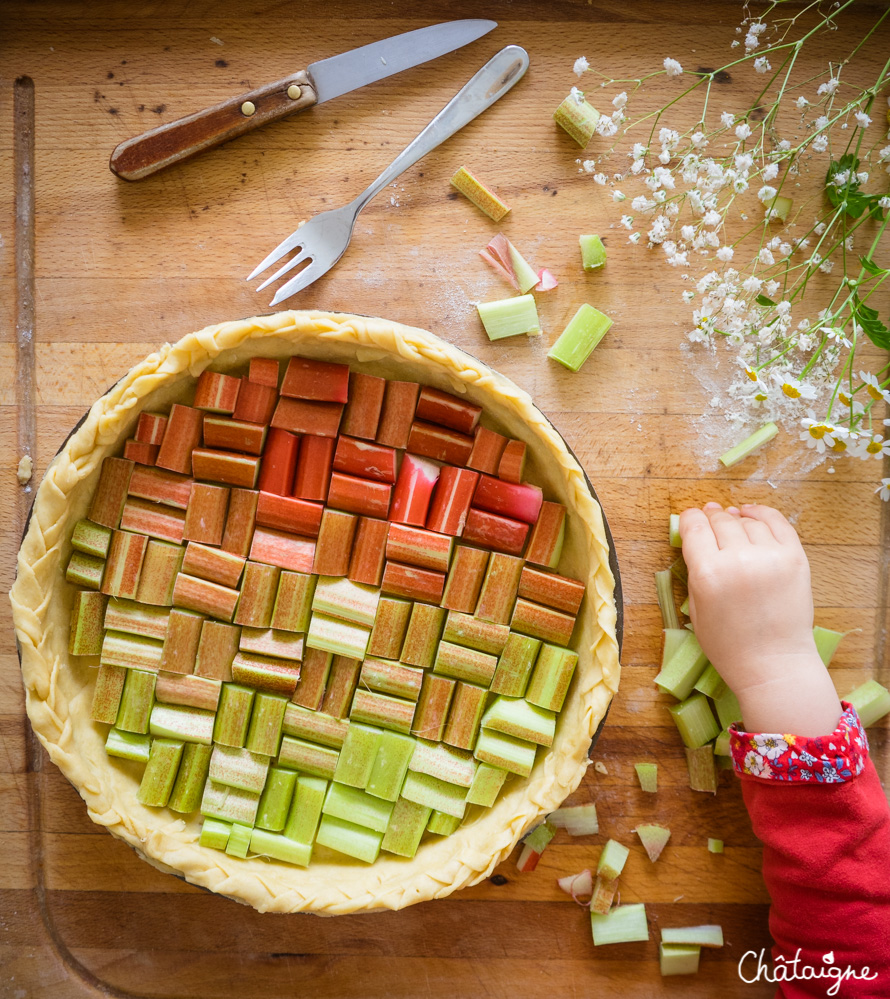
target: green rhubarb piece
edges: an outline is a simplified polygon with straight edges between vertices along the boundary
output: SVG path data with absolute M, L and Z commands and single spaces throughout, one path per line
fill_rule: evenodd
M 724 940 L 722 926 L 718 924 L 703 924 L 698 926 L 661 928 L 661 941 L 666 944 L 677 945 L 701 946 L 713 948 L 720 948 L 724 946 Z
M 188 814 L 199 809 L 208 774 L 212 747 L 201 743 L 187 742 L 184 746 L 182 757 L 174 786 L 167 805 L 171 810 L 184 814 Z
M 414 702 L 358 688 L 354 696 L 350 714 L 351 723 L 358 722 L 409 734 L 416 706 Z
M 505 237 L 499 234 L 488 245 L 485 250 L 480 251 L 480 255 L 500 273 L 512 274 L 511 283 L 515 282 L 520 292 L 524 294 L 534 288 L 539 282 L 538 275 L 512 243 Z M 509 257 L 509 266 L 505 260 Z
M 487 808 L 493 806 L 502 787 L 507 777 L 507 771 L 487 763 L 481 762 L 477 767 L 465 801 L 469 804 L 479 805 Z
M 71 556 L 66 571 L 66 581 L 75 585 L 82 586 L 91 590 L 99 590 L 103 579 L 106 563 L 105 559 L 81 552 L 75 551 Z
M 112 530 L 108 527 L 102 526 L 91 521 L 84 519 L 76 523 L 72 532 L 71 543 L 75 550 L 103 559 L 107 558 L 112 536 Z
M 259 801 L 256 825 L 262 829 L 277 833 L 284 830 L 296 786 L 297 772 L 272 765 L 269 769 L 267 779 Z
M 510 210 L 509 206 L 505 203 L 473 174 L 466 167 L 461 166 L 450 179 L 450 183 L 478 208 L 496 222 L 500 221 Z
M 483 729 L 496 731 L 543 746 L 551 746 L 555 735 L 556 717 L 555 712 L 536 706 L 521 698 L 497 697 L 484 714 L 481 722 Z
M 317 577 L 313 575 L 282 570 L 280 577 L 270 625 L 273 629 L 304 633 L 308 629 Z
M 734 466 L 774 438 L 778 433 L 778 428 L 775 423 L 769 422 L 757 430 L 737 445 L 725 452 L 720 458 L 721 463 L 727 468 Z
M 337 766 L 338 754 L 337 750 L 320 746 L 286 736 L 282 740 L 277 762 L 283 766 L 291 768 L 310 775 L 323 778 L 327 780 L 332 779 Z
M 253 831 L 251 826 L 234 822 L 231 828 L 225 851 L 229 855 L 242 858 L 246 858 L 248 850 L 250 846 L 251 836 Z
M 191 707 L 156 703 L 150 713 L 150 732 L 154 736 L 178 739 L 182 741 L 202 743 L 208 745 L 213 741 L 214 723 L 214 712 Z
M 229 837 L 231 829 L 231 824 L 210 818 L 206 818 L 203 822 L 199 839 L 199 846 L 208 847 L 219 850 L 225 850 Z
M 540 854 L 555 836 L 556 828 L 549 822 L 545 820 L 523 837 L 522 842 L 536 853 Z
M 154 701 L 154 692 L 157 674 L 140 670 L 130 669 L 127 673 L 120 701 L 115 727 L 123 731 L 147 735 Z
M 421 668 L 405 665 L 396 661 L 373 658 L 369 657 L 363 662 L 359 678 L 359 685 L 375 691 L 416 701 L 421 691 L 424 673 Z
M 269 756 L 278 755 L 284 717 L 289 703 L 285 697 L 265 692 L 258 691 L 255 698 L 251 715 L 249 728 L 245 744 L 246 748 L 252 752 Z
M 167 608 L 141 604 L 134 601 L 113 598 L 108 601 L 105 613 L 104 625 L 105 629 L 162 640 L 166 637 L 171 612 Z
M 209 779 L 218 784 L 222 784 L 259 794 L 264 788 L 269 767 L 269 757 L 251 753 L 248 749 L 235 748 L 222 745 L 214 745 L 209 767 Z
M 536 664 L 525 695 L 526 700 L 540 707 L 557 712 L 561 711 L 578 659 L 577 652 L 547 643 L 543 643 L 537 658 Z
M 562 807 L 548 814 L 548 820 L 555 828 L 565 828 L 569 835 L 576 836 L 598 834 L 599 828 L 595 802 L 584 805 Z
M 597 124 L 601 116 L 599 112 L 588 103 L 581 92 L 573 88 L 569 95 L 561 102 L 554 113 L 553 117 L 557 124 L 566 131 L 577 144 L 584 149 L 595 132 Z
M 594 234 L 583 234 L 579 236 L 579 241 L 583 268 L 587 271 L 602 267 L 606 261 L 606 249 L 600 237 Z
M 890 691 L 875 680 L 869 680 L 846 695 L 843 699 L 854 707 L 864 727 L 868 727 L 890 712 Z
M 663 629 L 663 647 L 661 663 L 662 670 L 667 663 L 681 645 L 685 643 L 686 637 L 689 633 L 688 629 L 684 628 L 676 629 Z
M 669 542 L 672 547 L 678 548 L 682 548 L 682 539 L 680 533 L 680 515 L 671 513 L 669 516 Z
M 715 838 L 708 838 L 708 852 L 715 854 L 723 854 L 724 850 L 724 844 L 723 840 Z
M 742 721 L 742 715 L 739 703 L 733 691 L 727 686 L 718 696 L 714 698 L 714 705 L 716 709 L 720 726 L 725 729 L 729 727 L 733 722 L 737 723 Z
M 461 824 L 462 818 L 433 809 L 428 822 L 427 829 L 431 834 L 446 836 L 451 835 Z
M 490 341 L 494 341 L 521 334 L 541 334 L 541 329 L 534 298 L 530 293 L 511 298 L 483 303 L 477 303 L 477 311 Z
M 497 656 L 504 652 L 510 633 L 509 626 L 483 621 L 471 615 L 449 610 L 442 638 L 443 641 L 464 646 Z
M 688 617 L 690 616 L 690 599 L 688 594 L 684 599 L 680 606 L 680 613 Z
M 470 752 L 442 743 L 418 739 L 415 744 L 413 753 L 407 769 L 416 773 L 424 773 L 446 782 L 468 788 L 472 785 L 477 764 Z
M 381 833 L 331 815 L 323 815 L 316 836 L 316 844 L 370 864 L 377 859 L 383 837 Z
M 720 756 L 727 757 L 731 755 L 730 746 L 730 734 L 728 729 L 724 729 L 717 736 L 714 743 L 714 754 Z
M 330 815 L 381 833 L 385 832 L 394 807 L 393 803 L 373 796 L 361 789 L 333 782 L 328 789 L 322 810 L 323 815 Z
M 461 819 L 465 811 L 467 788 L 446 782 L 427 774 L 418 773 L 408 770 L 402 790 L 402 797 L 421 805 L 429 807 Z
M 659 952 L 660 972 L 663 977 L 681 975 L 696 974 L 699 969 L 700 947 L 694 946 L 667 944 L 663 942 L 659 944 Z
M 415 603 L 411 609 L 409 622 L 405 631 L 400 653 L 396 652 L 394 657 L 409 665 L 426 669 L 432 665 L 443 628 L 446 613 L 444 608 L 438 607 L 423 603 Z M 395 693 L 399 691 L 383 691 Z
M 617 943 L 648 941 L 649 935 L 644 903 L 637 903 L 613 907 L 607 914 L 591 913 L 591 923 L 593 942 L 595 946 Z
M 499 659 L 495 673 L 490 685 L 490 691 L 509 697 L 524 697 L 534 664 L 542 644 L 541 640 L 511 631 Z
M 175 781 L 183 748 L 182 742 L 156 737 L 152 742 L 148 761 L 137 794 L 137 800 L 144 805 L 154 807 L 162 807 L 167 804 Z
M 255 822 L 260 796 L 256 793 L 216 783 L 211 780 L 207 780 L 201 802 L 200 810 L 203 815 L 224 821 L 251 825 Z
M 766 206 L 765 210 L 767 218 L 771 219 L 777 219 L 784 223 L 786 222 L 793 203 L 793 199 L 786 196 L 777 194 Z
M 379 587 L 354 582 L 345 577 L 318 576 L 312 603 L 313 616 L 317 613 L 363 626 L 370 629 L 375 622 L 380 594 Z
M 255 694 L 252 688 L 233 683 L 224 683 L 222 689 L 213 732 L 213 742 L 237 748 L 244 746 L 248 731 Z
M 251 831 L 249 848 L 251 853 L 260 856 L 266 856 L 273 859 L 303 867 L 308 867 L 311 859 L 312 849 L 311 843 L 298 842 L 277 833 L 255 828 Z
M 672 573 L 684 587 L 688 586 L 688 568 L 681 553 L 672 563 L 670 567 Z
M 669 569 L 654 572 L 657 600 L 662 616 L 663 623 L 665 629 L 679 629 L 680 623 L 673 596 L 672 575 Z
M 366 788 L 375 762 L 382 732 L 379 728 L 350 721 L 339 756 L 334 774 L 334 781 L 360 789 Z
M 482 730 L 477 740 L 474 752 L 476 758 L 522 777 L 528 777 L 534 765 L 537 746 L 498 732 Z
M 829 665 L 842 639 L 845 637 L 846 633 L 836 631 L 819 626 L 813 627 L 813 635 L 817 650 L 824 664 Z
M 151 741 L 148 735 L 138 734 L 122 731 L 113 727 L 109 729 L 105 745 L 105 750 L 107 755 L 146 764 L 149 758 Z
M 126 679 L 129 671 L 122 667 L 103 665 L 98 668 L 96 683 L 91 708 L 91 718 L 95 721 L 114 725 L 118 716 L 120 703 Z
M 696 682 L 704 671 L 707 664 L 707 658 L 696 636 L 686 629 L 681 629 L 684 634 L 682 639 L 655 679 L 655 683 L 664 691 L 682 701 L 690 695 Z M 668 629 L 672 632 L 679 629 Z
M 689 785 L 692 790 L 713 793 L 717 792 L 717 780 L 714 757 L 714 748 L 711 742 L 694 748 L 687 747 L 685 751 L 689 778 Z
M 578 371 L 611 327 L 613 321 L 603 313 L 584 302 L 580 307 L 548 353 L 548 357 L 558 362 L 572 372 Z
M 693 689 L 700 692 L 713 699 L 722 695 L 727 688 L 725 683 L 720 676 L 716 669 L 709 663 L 696 681 L 694 685 Z
M 101 655 L 102 647 L 107 597 L 99 592 L 88 590 L 76 591 L 72 608 L 68 649 L 71 655 Z
M 106 631 L 103 640 L 100 663 L 126 667 L 130 669 L 150 670 L 156 672 L 162 665 L 164 647 L 162 643 L 146 637 L 111 631 Z
M 705 696 L 697 692 L 679 703 L 668 708 L 676 724 L 685 745 L 689 748 L 697 748 L 709 742 L 719 734 L 720 728 Z
M 329 782 L 320 778 L 301 773 L 297 775 L 296 786 L 284 833 L 289 838 L 304 843 L 310 843 L 314 841 Z
M 642 791 L 649 793 L 657 793 L 658 767 L 656 763 L 635 763 L 635 769 L 640 785 Z
M 649 858 L 653 862 L 658 860 L 671 835 L 670 829 L 656 824 L 646 824 L 637 826 L 636 831 Z
M 604 846 L 601 852 L 596 871 L 597 875 L 608 880 L 614 880 L 620 876 L 629 855 L 629 849 L 615 840 L 609 839 Z
M 382 731 L 372 769 L 368 778 L 366 788 L 369 794 L 390 801 L 396 801 L 399 796 L 415 746 L 415 740 L 409 736 L 389 731 Z
M 306 637 L 306 646 L 361 661 L 365 656 L 370 635 L 370 628 L 341 620 L 313 611 Z
M 497 658 L 489 654 L 441 640 L 436 651 L 434 672 L 459 680 L 488 686 L 493 677 L 497 664 Z
M 428 806 L 420 805 L 400 797 L 394 807 L 381 846 L 381 850 L 411 859 L 416 852 L 432 811 Z

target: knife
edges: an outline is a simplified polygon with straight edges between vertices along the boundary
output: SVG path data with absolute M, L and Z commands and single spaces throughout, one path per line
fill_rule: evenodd
M 497 27 L 497 22 L 481 19 L 467 19 L 440 23 L 390 37 L 314 63 L 293 75 L 159 127 L 120 143 L 111 154 L 109 166 L 113 173 L 125 180 L 139 180 L 263 125 L 324 102 L 439 57 L 472 42 Z

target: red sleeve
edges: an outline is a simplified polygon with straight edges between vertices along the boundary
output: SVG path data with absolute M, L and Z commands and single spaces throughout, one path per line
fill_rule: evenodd
M 734 769 L 741 775 L 743 795 L 755 833 L 763 843 L 763 876 L 772 901 L 769 926 L 774 942 L 772 958 L 749 951 L 739 967 L 744 980 L 778 981 L 778 995 L 787 999 L 833 996 L 856 999 L 890 996 L 890 808 L 874 766 L 868 757 L 867 739 L 853 707 L 844 702 L 844 713 L 836 731 L 829 736 L 807 739 L 791 735 L 753 734 L 730 729 Z

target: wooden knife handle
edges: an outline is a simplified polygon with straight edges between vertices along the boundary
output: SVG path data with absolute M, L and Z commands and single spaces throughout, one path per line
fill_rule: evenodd
M 301 71 L 289 77 L 156 128 L 121 143 L 112 152 L 109 164 L 111 171 L 124 180 L 133 181 L 142 179 L 162 169 L 266 124 L 317 104 L 317 95 L 306 72 Z

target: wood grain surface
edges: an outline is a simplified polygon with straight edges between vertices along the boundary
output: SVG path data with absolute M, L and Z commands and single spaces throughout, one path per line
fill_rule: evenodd
M 622 683 L 595 755 L 609 773 L 591 772 L 571 801 L 597 801 L 603 836 L 573 840 L 560 831 L 533 874 L 519 875 L 511 859 L 490 879 L 455 896 L 396 913 L 332 918 L 262 915 L 158 872 L 88 819 L 78 796 L 29 737 L 8 606 L 0 643 L 0 997 L 169 996 L 220 999 L 249 996 L 386 997 L 536 997 L 769 996 L 772 986 L 741 984 L 736 968 L 743 952 L 769 946 L 767 897 L 760 875 L 760 854 L 733 774 L 722 772 L 716 798 L 688 790 L 681 741 L 652 682 L 660 652 L 660 627 L 651 572 L 668 565 L 667 513 L 707 499 L 769 501 L 792 517 L 811 555 L 818 624 L 853 630 L 831 668 L 841 693 L 874 674 L 886 682 L 888 528 L 873 492 L 877 466 L 853 461 L 810 468 L 785 435 L 757 459 L 724 472 L 715 457 L 741 434 L 708 406 L 721 372 L 682 346 L 687 314 L 678 277 L 647 251 L 627 245 L 607 194 L 578 168 L 579 149 L 552 124 L 551 112 L 575 82 L 571 64 L 581 54 L 616 76 L 638 76 L 670 54 L 689 67 L 721 65 L 741 14 L 739 4 L 594 0 L 504 3 L 307 0 L 297 5 L 229 0 L 37 1 L 0 7 L 0 237 L 0 498 L 3 589 L 10 586 L 26 501 L 14 477 L 30 418 L 36 419 L 35 483 L 83 410 L 147 351 L 207 324 L 266 311 L 270 296 L 256 294 L 243 278 L 300 220 L 353 199 L 494 52 L 512 42 L 528 48 L 532 68 L 511 94 L 386 189 L 361 216 L 351 246 L 337 267 L 292 304 L 378 315 L 428 328 L 480 357 L 527 389 L 572 445 L 598 490 L 615 537 L 626 599 Z M 481 16 L 499 20 L 498 30 L 463 50 L 259 131 L 139 183 L 125 184 L 108 172 L 108 154 L 121 140 L 346 49 L 438 20 Z M 29 285 L 15 289 L 14 80 L 24 74 L 35 82 L 34 408 L 24 414 L 17 345 Z M 488 344 L 472 304 L 508 291 L 476 254 L 499 228 L 561 281 L 539 300 L 545 337 Z M 621 900 L 647 903 L 650 942 L 593 949 L 586 914 L 556 888 L 555 877 L 593 865 L 607 835 L 631 845 Z M 661 980 L 657 963 L 658 927 L 721 922 L 728 945 L 703 957 L 698 977 Z M 589 364 L 575 376 L 545 360 L 546 349 L 583 300 L 614 316 L 615 324 Z M 514 209 L 498 228 L 450 190 L 447 179 L 462 163 L 481 174 Z M 592 230 L 605 235 L 610 260 L 603 271 L 585 276 L 578 263 L 577 235 Z M 646 859 L 631 830 L 642 820 L 670 825 L 672 841 L 656 865 Z M 632 763 L 645 758 L 661 763 L 657 797 L 639 792 Z M 890 743 L 886 721 L 869 731 L 879 772 L 890 778 Z M 837 34 L 807 53 L 807 74 L 844 49 Z M 756 85 L 744 75 L 726 84 L 738 104 Z M 851 33 L 872 22 L 865 2 L 853 12 Z M 707 853 L 708 836 L 725 839 L 724 856 Z

